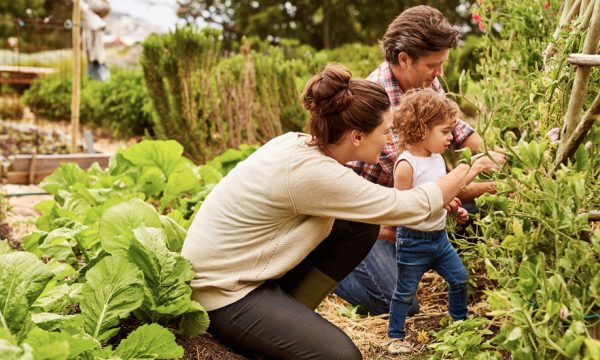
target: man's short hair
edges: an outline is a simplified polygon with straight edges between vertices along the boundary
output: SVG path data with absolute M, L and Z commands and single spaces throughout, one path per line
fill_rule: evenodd
M 398 64 L 398 56 L 401 52 L 405 52 L 415 61 L 428 52 L 434 52 L 452 48 L 457 44 L 459 32 L 440 11 L 432 7 L 423 5 L 419 5 L 405 10 L 392 21 L 382 39 L 382 47 L 387 61 L 393 64 Z

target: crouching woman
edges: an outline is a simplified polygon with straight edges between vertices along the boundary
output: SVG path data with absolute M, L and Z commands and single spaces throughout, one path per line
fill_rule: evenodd
M 436 182 L 405 191 L 380 186 L 365 180 L 343 165 L 352 160 L 377 163 L 392 123 L 389 98 L 382 86 L 362 79 L 353 79 L 345 67 L 339 65 L 328 67 L 309 81 L 302 96 L 302 102 L 310 114 L 308 126 L 310 134 L 288 133 L 272 139 L 230 172 L 209 194 L 191 225 L 181 254 L 192 262 L 196 275 L 192 283 L 194 298 L 208 310 L 211 321 L 209 331 L 223 342 L 250 356 L 273 359 L 362 359 L 361 352 L 344 332 L 313 311 L 328 293 L 365 257 L 378 236 L 379 224 L 408 226 L 419 223 L 439 212 L 479 172 L 495 168 L 504 157 L 495 153 L 495 161 L 486 157 L 479 158 L 473 166 L 462 165 Z

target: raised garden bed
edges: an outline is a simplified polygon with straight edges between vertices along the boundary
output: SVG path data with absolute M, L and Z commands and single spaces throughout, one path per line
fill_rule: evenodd
M 62 162 L 73 162 L 83 169 L 89 168 L 92 164 L 97 163 L 102 167 L 107 167 L 110 155 L 97 153 L 90 153 L 68 154 L 68 143 L 63 135 L 56 132 L 42 132 L 37 130 L 35 126 L 0 122 L 0 178 L 2 183 L 15 184 L 37 184 L 59 167 Z

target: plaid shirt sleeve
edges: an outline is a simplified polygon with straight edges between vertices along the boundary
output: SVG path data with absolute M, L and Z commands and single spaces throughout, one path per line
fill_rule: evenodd
M 459 119 L 456 124 L 453 130 L 452 129 L 453 139 L 451 145 L 453 149 L 457 149 L 471 134 L 475 133 L 475 130 L 465 122 Z
M 372 182 L 387 187 L 393 187 L 393 171 L 395 163 L 399 155 L 398 151 L 393 143 L 389 143 L 381 150 L 380 157 L 378 164 L 368 164 L 363 162 L 353 161 L 345 165 L 349 167 L 359 175 Z

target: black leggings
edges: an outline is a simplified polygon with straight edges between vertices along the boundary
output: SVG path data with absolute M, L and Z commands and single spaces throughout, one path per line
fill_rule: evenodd
M 288 294 L 313 266 L 335 281 L 339 282 L 358 265 L 368 253 L 376 240 L 380 226 L 341 220 L 336 220 L 329 236 L 297 266 L 279 279 L 268 281 L 238 301 L 222 308 L 209 312 L 211 322 L 209 331 L 222 341 L 249 356 L 257 356 L 264 359 L 338 359 L 347 360 L 362 359 L 361 353 L 348 336 L 340 329 L 297 301 Z

